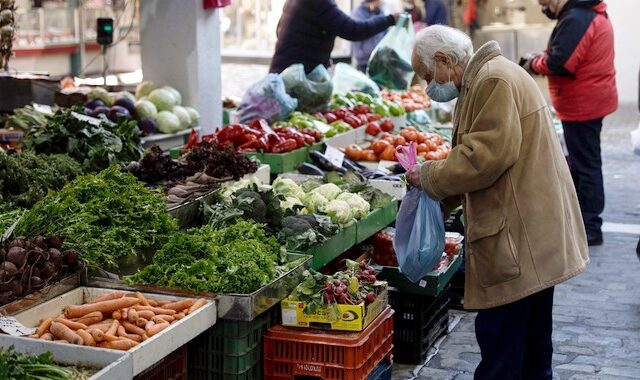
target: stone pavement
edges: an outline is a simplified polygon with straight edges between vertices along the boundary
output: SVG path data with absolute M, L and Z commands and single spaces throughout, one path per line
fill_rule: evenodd
M 605 245 L 590 249 L 591 263 L 584 273 L 569 281 L 556 287 L 554 314 L 554 379 L 588 380 L 603 379 L 640 379 L 640 262 L 634 253 L 639 235 L 617 232 L 613 225 L 610 232 L 604 233 Z M 602 139 L 607 204 L 604 215 L 605 222 L 622 223 L 640 225 L 640 156 L 633 156 L 628 133 L 639 125 L 640 114 L 635 106 L 628 105 L 606 119 Z M 453 326 L 425 365 L 419 367 L 395 364 L 393 379 L 473 380 L 473 371 L 481 359 L 474 333 L 474 313 L 455 311 L 452 315 Z

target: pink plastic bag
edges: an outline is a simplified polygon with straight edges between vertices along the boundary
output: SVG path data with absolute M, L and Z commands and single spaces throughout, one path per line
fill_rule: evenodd
M 395 156 L 401 166 L 407 171 L 408 171 L 417 165 L 417 150 L 414 142 L 412 141 L 406 146 L 400 146 L 397 148 Z

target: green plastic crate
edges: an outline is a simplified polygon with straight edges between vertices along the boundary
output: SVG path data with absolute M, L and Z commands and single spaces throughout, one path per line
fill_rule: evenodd
M 388 282 L 389 286 L 395 288 L 398 292 L 436 297 L 443 292 L 462 263 L 462 255 L 465 254 L 461 251 L 457 258 L 452 262 L 447 271 L 438 274 L 431 272 L 421 279 L 418 283 L 414 283 L 407 279 L 405 275 L 400 272 L 398 267 L 393 267 L 379 266 L 380 271 L 377 276 L 379 280 Z
M 272 175 L 286 172 L 295 171 L 300 163 L 308 161 L 309 147 L 303 147 L 290 152 L 277 154 L 271 153 L 259 153 L 249 152 L 243 153 L 245 156 L 257 158 L 261 163 L 270 165 Z
M 262 374 L 263 336 L 270 326 L 280 323 L 280 307 L 273 307 L 250 322 L 219 319 L 216 324 L 193 340 L 188 345 L 188 369 L 189 379 L 216 380 L 221 379 L 254 379 L 261 378 Z
M 389 225 L 395 221 L 398 210 L 398 201 L 394 199 L 390 204 L 383 208 L 373 210 L 367 217 L 357 222 L 356 227 L 356 245 L 364 241 Z
M 313 256 L 312 268 L 317 270 L 323 267 L 349 249 L 355 245 L 356 231 L 356 225 L 355 223 L 343 229 L 323 243 L 315 246 L 301 253 Z

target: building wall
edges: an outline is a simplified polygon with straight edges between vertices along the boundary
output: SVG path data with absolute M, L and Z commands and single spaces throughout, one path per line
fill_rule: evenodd
M 638 14 L 640 14 L 640 1 L 634 0 L 606 0 L 608 4 L 608 13 L 612 21 L 615 37 L 615 50 L 616 55 L 615 62 L 617 73 L 617 83 L 620 102 L 638 102 L 639 83 L 638 78 L 640 66 L 640 44 L 637 40 L 640 32 L 640 27 L 638 23 Z

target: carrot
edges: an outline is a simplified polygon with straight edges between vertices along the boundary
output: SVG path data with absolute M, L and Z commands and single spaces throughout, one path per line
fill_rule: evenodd
M 158 307 L 161 307 L 165 305 L 174 302 L 171 300 L 157 300 L 156 302 L 158 305 Z
M 145 341 L 149 339 L 149 337 L 146 333 L 146 331 L 142 336 L 142 340 Z
M 111 313 L 113 320 L 118 320 L 122 319 L 122 314 L 120 310 L 116 310 Z
M 156 323 L 160 323 L 165 322 L 165 321 L 170 323 L 174 321 L 175 320 L 174 316 L 164 315 L 159 315 L 152 318 L 152 320 Z
M 145 331 L 149 329 L 150 328 L 155 325 L 155 322 L 151 321 L 150 322 L 149 320 L 145 326 Z
M 135 295 L 140 301 L 141 304 L 145 306 L 150 306 L 149 302 L 148 301 L 145 297 L 141 292 L 136 292 Z
M 176 320 L 180 320 L 184 318 L 185 316 L 186 315 L 182 312 L 178 313 L 174 315 L 175 319 Z
M 87 332 L 89 332 L 94 340 L 98 343 L 102 342 L 104 339 L 104 332 L 98 329 L 91 329 Z
M 198 309 L 203 306 L 207 303 L 207 300 L 203 298 L 199 298 L 189 309 L 189 314 L 192 313 Z
M 88 328 L 85 324 L 68 320 L 68 319 L 60 317 L 58 317 L 54 320 L 65 325 L 73 330 L 84 329 Z
M 119 291 L 115 291 L 115 292 L 104 294 L 98 297 L 90 302 L 88 303 L 90 304 L 117 299 L 124 297 L 124 293 Z
M 189 314 L 189 309 L 187 308 L 181 311 L 181 312 L 186 315 Z
M 145 330 L 137 326 L 132 323 L 128 322 L 123 322 L 123 325 L 125 329 L 127 332 L 139 335 L 143 335 L 145 332 Z
M 127 334 L 122 337 L 129 339 L 130 339 L 134 341 L 139 343 L 143 341 L 143 337 L 139 335 L 135 334 Z
M 120 324 L 118 320 L 114 320 L 110 327 L 109 328 L 106 333 L 108 335 L 115 335 Z
M 123 297 L 118 299 L 103 301 L 90 304 L 80 305 L 70 305 L 66 307 L 64 311 L 67 318 L 80 317 L 95 311 L 106 312 L 112 312 L 116 310 L 129 307 L 137 304 L 140 302 L 137 298 L 129 297 Z
M 104 341 L 110 342 L 119 340 L 124 338 L 122 338 L 114 335 L 108 334 L 104 334 Z
M 40 337 L 48 331 L 52 322 L 52 318 L 48 318 L 41 323 L 38 329 L 36 334 Z
M 194 304 L 194 300 L 189 298 L 190 299 L 186 299 L 178 301 L 163 305 L 164 310 L 165 309 L 169 309 L 174 310 L 178 312 L 186 308 L 189 308 Z
M 127 334 L 126 330 L 125 329 L 122 325 L 119 325 L 117 331 L 117 336 L 121 337 Z
M 149 310 L 137 310 L 139 319 L 140 318 L 143 318 L 149 320 L 155 316 L 155 314 L 153 311 Z
M 57 340 L 53 340 L 53 342 L 62 343 L 64 343 L 69 344 L 69 342 L 65 340 L 59 339 L 55 339 Z
M 138 312 L 134 309 L 130 309 L 128 312 L 128 314 L 127 318 L 129 321 L 130 322 L 134 323 L 139 317 L 139 316 Z
M 150 306 L 154 307 L 158 307 L 159 305 L 157 301 L 152 299 L 147 299 L 147 301 L 149 305 Z
M 46 332 L 40 336 L 40 339 L 49 341 L 53 341 L 54 336 L 50 332 Z
M 164 314 L 171 315 L 176 314 L 176 311 L 171 309 L 166 309 L 158 307 L 144 306 L 140 305 L 136 305 L 132 307 L 137 311 L 145 310 L 149 310 L 153 312 L 155 314 Z
M 56 338 L 67 341 L 74 344 L 81 345 L 84 343 L 81 337 L 64 324 L 60 323 L 54 320 L 51 324 L 50 331 Z
M 76 322 L 81 323 L 82 323 L 88 326 L 89 325 L 102 321 L 104 317 L 102 313 L 103 312 L 97 311 L 96 312 L 92 312 L 82 317 L 77 319 Z
M 159 333 L 170 326 L 169 322 L 164 321 L 166 322 L 156 324 L 147 329 L 146 328 L 147 335 L 151 337 Z
M 99 344 L 99 347 L 103 348 L 120 350 L 125 351 L 126 351 L 136 346 L 138 343 L 134 341 L 129 339 L 124 338 L 116 341 L 111 341 L 103 342 Z
M 128 313 L 129 309 L 127 308 L 125 308 L 121 310 L 122 318 L 122 320 L 128 320 Z
M 83 340 L 85 346 L 95 346 L 96 344 L 95 340 L 94 339 L 90 333 L 83 329 L 78 329 L 76 332 Z
M 138 318 L 135 323 L 136 326 L 142 328 L 144 328 L 145 327 L 148 320 L 144 318 Z

